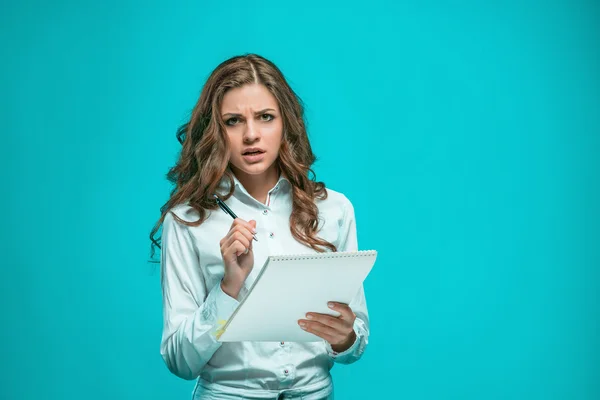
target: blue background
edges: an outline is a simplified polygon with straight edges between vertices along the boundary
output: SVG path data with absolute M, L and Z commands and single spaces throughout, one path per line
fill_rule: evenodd
M 275 61 L 306 104 L 309 133 L 318 161 L 314 166 L 318 179 L 348 196 L 355 205 L 360 249 L 377 249 L 380 257 L 365 284 L 372 328 L 369 347 L 359 363 L 333 367 L 337 399 L 596 399 L 600 397 L 600 189 L 600 5 L 595 1 L 393 2 L 359 2 L 150 2 L 146 1 L 60 2 L 24 1 L 3 4 L 1 13 L 0 122 L 4 220 L 2 232 L 2 321 L 0 399 L 188 399 L 194 383 L 170 375 L 159 354 L 162 319 L 159 271 L 149 260 L 149 233 L 171 188 L 164 176 L 177 157 L 176 128 L 187 119 L 207 76 L 218 63 L 234 55 L 253 51 Z

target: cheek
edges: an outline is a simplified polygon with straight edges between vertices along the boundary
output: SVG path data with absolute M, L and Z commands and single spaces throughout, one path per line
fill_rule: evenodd
M 274 126 L 269 128 L 267 132 L 266 132 L 269 139 L 269 144 L 274 148 L 278 150 L 282 140 L 283 135 L 281 126 Z
M 229 134 L 228 132 L 229 146 L 230 150 L 230 154 L 236 154 L 240 148 L 240 145 L 233 134 Z

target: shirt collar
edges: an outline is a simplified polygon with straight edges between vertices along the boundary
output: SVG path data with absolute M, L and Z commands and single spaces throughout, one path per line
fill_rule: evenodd
M 276 184 L 271 188 L 269 192 L 281 189 L 287 185 L 287 186 L 291 187 L 291 183 L 284 172 L 282 171 L 278 180 Z M 242 193 L 248 197 L 252 197 L 247 191 L 243 185 L 231 170 L 227 170 L 232 174 L 235 190 L 234 188 L 234 195 L 237 193 Z M 229 191 L 229 180 L 224 175 L 219 184 L 219 188 L 225 192 Z

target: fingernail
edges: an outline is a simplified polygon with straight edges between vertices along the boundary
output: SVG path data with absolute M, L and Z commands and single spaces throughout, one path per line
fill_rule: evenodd
M 299 324 L 302 328 L 303 327 L 306 325 L 304 322 L 299 322 Z
M 309 314 L 306 315 L 307 319 L 313 319 L 313 316 Z
M 257 232 L 257 231 L 254 227 L 252 230 L 252 233 L 256 234 Z
M 328 307 L 333 309 L 335 306 L 333 303 L 328 303 Z

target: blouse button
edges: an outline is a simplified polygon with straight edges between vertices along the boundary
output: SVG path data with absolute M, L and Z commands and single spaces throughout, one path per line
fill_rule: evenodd
M 284 372 L 286 375 L 290 372 L 286 369 L 285 368 Z
M 281 346 L 284 346 L 284 342 L 282 340 L 280 343 Z
M 267 215 L 268 211 L 267 209 L 264 209 L 263 212 L 264 215 Z
M 274 233 L 272 231 L 269 235 L 270 238 L 273 238 L 274 237 Z

